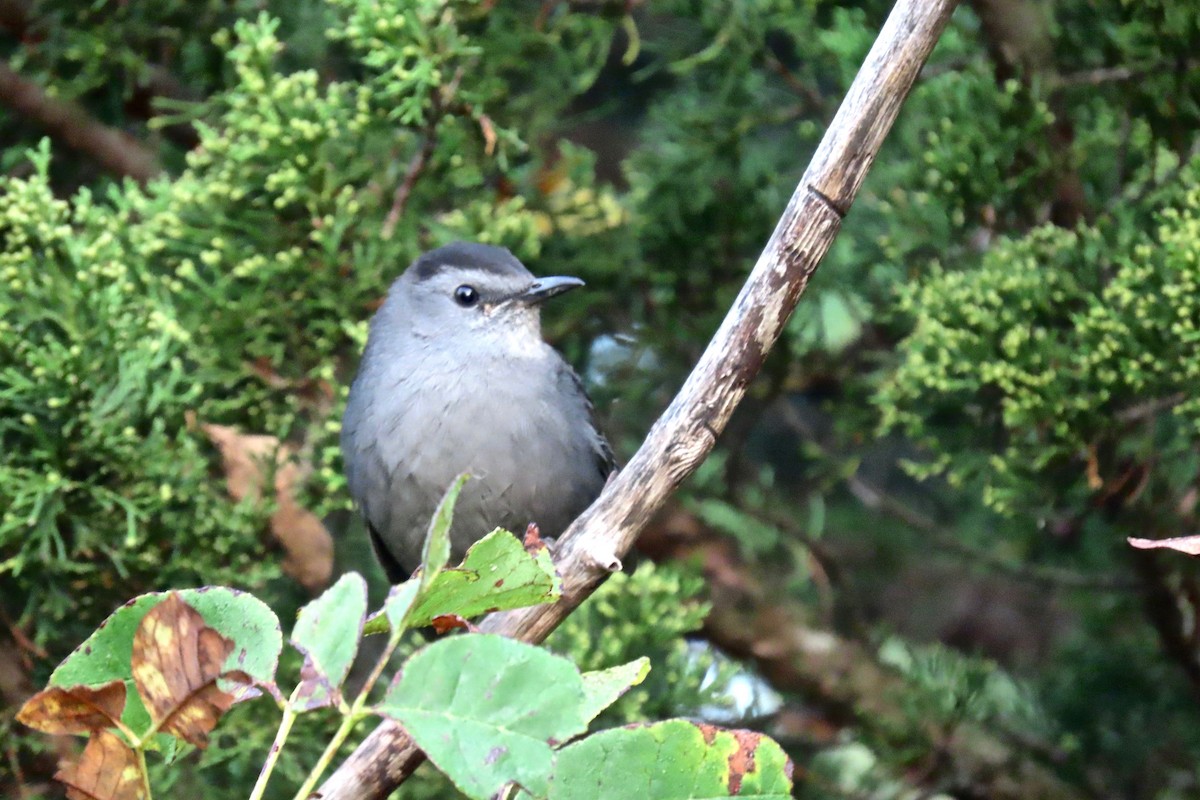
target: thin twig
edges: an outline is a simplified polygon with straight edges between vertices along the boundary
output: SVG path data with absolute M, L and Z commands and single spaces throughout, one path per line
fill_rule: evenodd
M 912 685 L 902 674 L 882 664 L 868 634 L 849 638 L 827 627 L 814 627 L 808 607 L 779 591 L 778 580 L 740 559 L 730 539 L 698 522 L 693 516 L 675 513 L 648 529 L 639 540 L 639 550 L 659 562 L 688 562 L 703 565 L 711 606 L 702 630 L 706 639 L 727 655 L 750 662 L 763 680 L 786 696 L 798 698 L 804 708 L 838 730 L 850 728 L 867 737 L 896 744 L 894 732 L 903 729 L 913 732 L 913 708 L 904 699 Z M 977 721 L 962 720 L 956 736 L 949 736 L 936 716 L 917 719 L 915 734 L 950 761 L 945 772 L 975 789 L 972 795 L 997 800 L 1025 800 L 1032 797 L 1052 797 L 1061 800 L 1083 800 L 1074 787 L 1067 787 L 1040 758 L 1002 740 L 998 720 Z M 894 778 L 913 788 L 919 779 L 911 768 Z
M 823 97 L 814 87 L 801 80 L 780 60 L 767 50 L 764 54 L 764 63 L 768 68 L 782 79 L 787 86 L 806 100 L 808 104 L 810 112 L 820 109 L 823 104 Z
M 1139 589 L 1138 582 L 1122 577 L 1085 575 L 1072 570 L 1037 564 L 1018 564 L 960 541 L 950 532 L 945 530 L 933 520 L 865 481 L 856 474 L 846 479 L 847 488 L 866 507 L 883 512 L 928 535 L 935 546 L 1014 578 L 1044 586 L 1103 591 L 1135 591 Z
M 17 622 L 11 618 L 6 611 L 0 608 L 0 619 L 4 624 L 17 647 L 24 667 L 28 670 L 32 670 L 33 664 L 30 654 L 42 660 L 48 660 L 50 657 L 47 651 L 29 638 Z
M 1125 423 L 1137 422 L 1155 416 L 1162 411 L 1168 410 L 1181 403 L 1187 398 L 1184 392 L 1179 392 L 1160 398 L 1156 398 L 1145 401 L 1116 412 L 1115 419 L 1120 422 Z
M 844 480 L 848 490 L 865 507 L 885 514 L 926 535 L 933 545 L 961 557 L 1017 579 L 1046 586 L 1104 591 L 1133 591 L 1139 589 L 1139 582 L 1121 577 L 1085 575 L 1072 570 L 1043 565 L 1015 563 L 960 541 L 954 533 L 947 530 L 932 518 L 918 511 L 854 473 Z M 829 447 L 819 440 L 812 426 L 798 414 L 790 404 L 783 404 L 780 413 L 780 420 L 825 456 L 829 454 Z
M 1196 617 L 1196 609 L 1185 601 L 1176 587 L 1179 576 L 1169 573 L 1155 553 L 1133 550 L 1130 555 L 1134 570 L 1142 580 L 1144 609 L 1146 616 L 1158 634 L 1160 645 L 1164 653 L 1181 668 L 1189 681 L 1194 696 L 1200 698 L 1200 655 L 1195 651 L 1189 632 Z M 1149 530 L 1146 535 L 1150 538 L 1159 538 L 1159 531 Z
M 389 239 L 403 214 L 416 183 L 423 172 L 433 152 L 437 142 L 436 131 L 445 110 L 453 101 L 465 72 L 466 68 L 464 64 L 458 68 L 449 83 L 439 89 L 432 97 L 432 107 L 422 133 L 422 142 L 417 151 L 410 160 L 403 179 L 394 192 L 392 203 L 381 229 L 382 238 Z
M 403 179 L 394 192 L 392 204 L 381 228 L 382 238 L 389 239 L 403 214 L 409 198 L 418 178 L 423 172 L 429 158 L 432 154 L 436 143 L 436 136 L 432 130 L 428 130 L 423 137 L 421 146 L 410 160 Z
M 1054 78 L 1051 83 L 1051 89 L 1081 87 L 1092 87 L 1111 82 L 1122 82 L 1136 80 L 1146 76 L 1172 69 L 1176 66 L 1175 59 L 1170 59 L 1158 63 L 1129 66 L 1103 67 L 1060 75 Z M 1199 62 L 1188 61 L 1182 66 L 1186 70 L 1194 69 Z
M 352 705 L 348 709 L 340 702 L 339 707 L 343 709 L 343 719 L 337 730 L 295 796 L 295 800 L 303 800 L 311 796 L 313 790 L 330 765 L 340 749 L 359 722 L 371 713 L 367 709 L 370 694 L 396 650 L 406 629 L 403 624 L 396 624 L 389 636 L 387 644 L 376 660 L 374 667 L 359 691 Z
M 23 800 L 31 796 L 26 783 L 26 779 L 14 743 L 16 737 L 10 734 L 9 726 L 5 726 L 4 734 L 5 748 L 5 754 L 9 764 L 10 773 L 17 788 L 18 797 Z

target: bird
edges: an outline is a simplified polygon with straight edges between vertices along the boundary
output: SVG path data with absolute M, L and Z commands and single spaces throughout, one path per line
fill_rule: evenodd
M 585 284 L 578 278 L 562 276 L 536 278 L 508 249 L 484 244 L 457 241 L 422 254 L 396 279 L 370 322 L 366 346 L 347 399 L 340 438 L 348 490 L 363 515 L 376 554 L 391 584 L 405 580 L 419 566 L 426 532 L 440 499 L 460 472 L 470 474 L 456 504 L 450 534 L 452 555 L 460 560 L 469 546 L 497 527 L 522 533 L 530 522 L 546 537 L 558 536 L 597 497 L 616 466 L 611 448 L 596 423 L 593 407 L 575 370 L 541 337 L 541 303 Z

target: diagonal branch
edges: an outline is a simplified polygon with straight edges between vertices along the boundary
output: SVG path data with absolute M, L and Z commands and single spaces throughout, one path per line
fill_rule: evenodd
M 136 139 L 93 118 L 78 103 L 49 96 L 41 86 L 17 73 L 6 64 L 0 62 L 0 103 L 11 108 L 18 117 L 41 126 L 52 137 L 92 159 L 106 171 L 119 177 L 129 176 L 142 184 L 158 174 L 162 169 L 154 152 Z
M 832 242 L 902 104 L 956 5 L 956 0 L 899 0 L 886 22 L 738 298 L 682 388 L 628 464 L 558 542 L 556 564 L 563 578 L 563 597 L 558 604 L 492 615 L 483 622 L 482 629 L 532 642 L 541 641 L 613 571 L 652 515 L 660 509 L 672 491 L 702 463 L 745 393 Z M 322 800 L 385 798 L 424 758 L 398 725 L 383 722 L 318 791 Z

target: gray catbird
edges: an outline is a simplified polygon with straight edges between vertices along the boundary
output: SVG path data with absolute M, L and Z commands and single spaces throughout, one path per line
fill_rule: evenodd
M 541 337 L 539 303 L 584 283 L 571 277 L 535 278 L 506 248 L 457 242 L 422 255 L 396 280 L 371 323 L 367 345 L 344 414 L 341 441 L 349 490 L 364 514 L 376 553 L 393 583 L 404 579 L 419 564 L 424 536 L 439 499 L 459 472 L 472 474 L 457 503 L 450 539 L 456 557 L 498 525 L 520 534 L 533 521 L 545 536 L 557 536 L 598 495 L 614 465 L 611 449 L 593 421 L 592 407 L 576 374 Z

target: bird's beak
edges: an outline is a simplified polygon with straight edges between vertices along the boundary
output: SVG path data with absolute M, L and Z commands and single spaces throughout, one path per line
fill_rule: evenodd
M 514 299 L 528 305 L 538 304 L 550 298 L 585 285 L 581 279 L 567 276 L 554 276 L 537 279 L 532 285 L 522 292 L 516 295 Z

